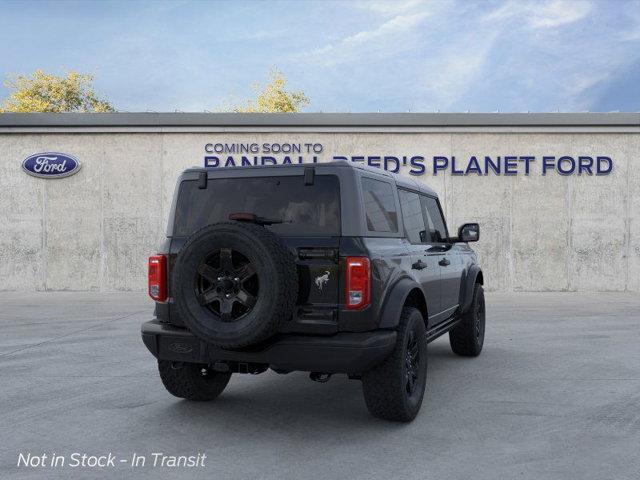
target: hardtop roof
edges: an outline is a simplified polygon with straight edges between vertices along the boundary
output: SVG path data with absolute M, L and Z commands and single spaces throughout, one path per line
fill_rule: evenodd
M 427 185 L 412 178 L 401 175 L 362 163 L 358 163 L 341 160 L 318 163 L 276 165 L 221 167 L 200 167 L 196 166 L 186 169 L 183 173 L 205 171 L 210 173 L 217 170 L 222 171 L 239 171 L 273 169 L 298 169 L 303 170 L 309 167 L 313 167 L 320 170 L 328 168 L 349 168 L 361 170 L 379 176 L 387 177 L 395 182 L 397 186 L 415 190 L 433 196 L 437 196 L 436 192 Z

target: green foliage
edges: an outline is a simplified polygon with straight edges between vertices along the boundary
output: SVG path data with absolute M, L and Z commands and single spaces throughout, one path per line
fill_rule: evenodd
M 270 113 L 274 112 L 279 113 L 284 113 L 299 112 L 301 108 L 309 103 L 309 100 L 302 91 L 296 91 L 292 92 L 285 90 L 286 83 L 286 79 L 282 73 L 277 70 L 273 70 L 270 74 L 270 81 L 262 88 L 258 85 L 253 86 L 256 93 L 256 100 L 249 100 L 245 107 L 237 107 L 232 111 L 247 113 Z
M 51 112 L 55 113 L 64 112 L 111 112 L 116 111 L 108 101 L 97 98 L 92 86 L 93 76 L 81 74 L 74 71 L 69 72 L 64 76 L 50 75 L 41 70 L 37 70 L 30 76 L 20 75 L 6 81 L 5 84 L 11 91 L 0 112 Z

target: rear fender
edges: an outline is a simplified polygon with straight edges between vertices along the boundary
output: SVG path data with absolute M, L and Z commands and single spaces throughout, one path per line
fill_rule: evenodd
M 426 306 L 420 285 L 415 281 L 407 277 L 400 279 L 392 289 L 385 300 L 380 320 L 379 328 L 396 328 L 398 324 L 402 310 L 410 293 L 416 289 L 419 289 L 422 300 L 422 304 L 420 309 L 425 319 L 425 326 L 427 321 Z

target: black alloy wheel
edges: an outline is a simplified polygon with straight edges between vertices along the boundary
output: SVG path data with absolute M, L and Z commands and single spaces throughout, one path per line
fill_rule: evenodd
M 479 343 L 482 344 L 484 338 L 485 320 L 485 308 L 484 297 L 482 294 L 478 299 L 474 306 L 474 328 L 476 338 Z
M 413 395 L 416 389 L 416 384 L 418 380 L 420 364 L 420 352 L 419 343 L 415 331 L 411 330 L 409 334 L 405 359 L 405 365 L 406 371 L 405 376 L 406 380 L 405 389 L 409 396 Z
M 222 248 L 213 252 L 197 267 L 196 282 L 196 296 L 200 305 L 205 306 L 223 321 L 228 322 L 236 321 L 250 312 L 256 303 L 259 290 L 259 282 L 255 268 L 249 260 L 242 254 L 230 248 Z

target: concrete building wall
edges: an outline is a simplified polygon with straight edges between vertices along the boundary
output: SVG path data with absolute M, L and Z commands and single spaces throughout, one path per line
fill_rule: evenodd
M 389 133 L 371 132 L 166 132 L 26 133 L 22 130 L 0 132 L 0 290 L 142 290 L 146 288 L 146 260 L 163 236 L 176 178 L 185 167 L 202 165 L 205 143 L 264 142 L 323 143 L 322 161 L 334 155 L 380 155 L 427 154 L 467 158 L 471 155 L 607 155 L 615 160 L 614 172 L 606 176 L 581 176 L 539 175 L 540 162 L 536 162 L 530 176 L 456 176 L 445 174 L 414 177 L 439 192 L 451 232 L 464 221 L 479 221 L 482 230 L 481 241 L 475 245 L 489 290 L 508 291 L 568 290 L 573 291 L 640 290 L 640 142 L 640 134 L 632 132 L 530 132 L 514 128 L 507 132 L 478 131 Z M 83 163 L 78 174 L 57 180 L 34 178 L 21 171 L 21 161 L 30 155 L 44 150 L 71 153 Z

